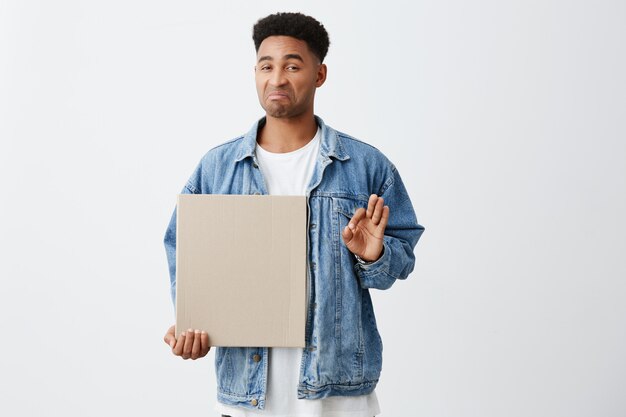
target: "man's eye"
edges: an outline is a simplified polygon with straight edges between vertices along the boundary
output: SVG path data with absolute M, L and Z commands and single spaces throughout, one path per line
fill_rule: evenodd
M 266 71 L 270 69 L 270 66 L 262 66 L 261 69 L 261 71 Z
M 288 70 L 293 71 L 297 71 L 299 68 L 298 67 L 294 65 L 291 65 L 287 67 Z

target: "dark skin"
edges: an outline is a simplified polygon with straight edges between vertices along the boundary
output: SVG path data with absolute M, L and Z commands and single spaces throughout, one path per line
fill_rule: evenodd
M 210 349 L 208 337 L 207 333 L 203 331 L 190 329 L 180 334 L 177 340 L 175 336 L 175 325 L 172 325 L 168 330 L 164 338 L 165 343 L 170 346 L 174 355 L 179 356 L 186 360 L 190 359 L 194 360 L 206 356 Z
M 256 87 L 260 103 L 266 113 L 266 125 L 259 131 L 257 139 L 259 145 L 270 152 L 279 153 L 289 152 L 303 147 L 315 136 L 317 125 L 314 116 L 314 98 L 316 89 L 322 86 L 326 79 L 327 69 L 309 49 L 306 42 L 288 36 L 270 36 L 262 42 L 257 53 L 257 62 L 255 68 Z M 389 207 L 384 205 L 384 199 L 373 193 L 369 199 L 367 209 L 359 208 L 341 234 L 346 247 L 354 254 L 366 261 L 374 261 L 380 258 L 383 248 L 383 239 L 389 216 Z M 164 337 L 165 343 L 169 345 L 174 355 L 193 360 L 206 356 L 210 349 L 208 334 L 203 331 L 191 329 L 181 332 L 177 339 L 174 325 L 169 328 Z

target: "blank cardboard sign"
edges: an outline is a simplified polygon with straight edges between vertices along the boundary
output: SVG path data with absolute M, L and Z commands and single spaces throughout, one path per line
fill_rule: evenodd
M 306 300 L 306 196 L 237 195 L 200 195 L 180 194 L 178 198 L 177 214 L 176 291 L 176 324 L 177 334 L 189 328 L 204 330 L 208 333 L 211 346 L 304 347 Z

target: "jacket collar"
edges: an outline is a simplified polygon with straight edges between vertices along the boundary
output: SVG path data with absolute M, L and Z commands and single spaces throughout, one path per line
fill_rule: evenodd
M 345 151 L 337 131 L 326 125 L 320 117 L 314 116 L 318 125 L 321 129 L 321 134 L 320 153 L 324 159 L 328 159 L 332 157 L 341 161 L 351 158 Z M 264 125 L 267 117 L 263 117 L 255 123 L 249 131 L 244 136 L 239 148 L 235 161 L 240 161 L 248 157 L 254 158 L 257 135 L 258 129 Z

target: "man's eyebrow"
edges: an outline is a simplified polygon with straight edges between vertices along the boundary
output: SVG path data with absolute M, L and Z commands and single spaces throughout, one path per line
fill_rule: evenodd
M 284 55 L 283 59 L 286 60 L 291 59 L 295 59 L 304 62 L 303 58 L 298 54 L 293 53 L 295 54 L 288 54 Z M 269 56 L 261 56 L 258 60 L 257 62 L 268 61 L 273 61 L 273 57 Z
M 304 62 L 303 58 L 298 54 L 288 54 L 284 56 L 285 61 L 286 60 L 291 59 L 296 59 L 302 61 L 300 62 Z

